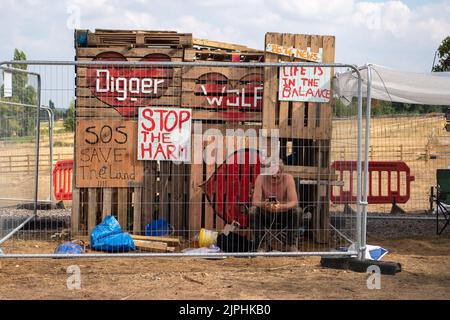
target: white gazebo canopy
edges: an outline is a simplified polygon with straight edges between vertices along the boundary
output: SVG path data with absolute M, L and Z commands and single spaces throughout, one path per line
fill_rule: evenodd
M 372 98 L 386 101 L 416 104 L 435 105 L 450 105 L 450 72 L 417 73 L 397 70 L 381 66 L 370 64 L 372 76 L 371 94 Z M 343 103 L 347 105 L 351 102 L 352 98 L 358 96 L 358 79 L 355 72 L 349 71 L 350 72 L 337 73 L 333 80 L 334 94 L 338 96 Z M 366 97 L 368 78 L 368 67 L 362 67 L 360 70 L 363 83 L 363 96 Z

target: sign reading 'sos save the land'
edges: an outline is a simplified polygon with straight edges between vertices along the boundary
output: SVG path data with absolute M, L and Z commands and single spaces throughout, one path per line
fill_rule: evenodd
M 103 120 L 77 121 L 76 128 L 76 139 L 77 143 L 76 150 L 76 187 L 80 188 L 101 187 L 128 187 L 130 183 L 139 183 L 143 181 L 143 167 L 142 162 L 138 162 L 136 158 L 136 144 L 135 146 L 137 127 L 137 122 L 129 120 L 119 120 L 105 119 Z
M 280 67 L 279 82 L 279 95 L 278 97 L 280 101 L 290 101 L 313 102 L 328 103 L 331 97 L 330 78 L 330 68 L 326 68 L 318 66 L 312 67 L 290 66 Z
M 190 162 L 191 152 L 191 130 L 192 114 L 191 109 L 179 108 L 168 108 L 146 107 L 144 108 L 139 108 L 138 139 L 138 160 L 153 160 L 185 162 Z

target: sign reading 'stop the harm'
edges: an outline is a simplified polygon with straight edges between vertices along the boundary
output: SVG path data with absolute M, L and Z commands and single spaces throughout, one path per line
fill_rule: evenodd
M 330 68 L 327 68 L 319 66 L 310 67 L 294 66 L 284 66 L 279 69 L 279 92 L 278 99 L 281 101 L 290 101 L 311 102 L 328 103 L 331 97 L 330 78 Z
M 146 107 L 144 108 L 139 108 L 138 139 L 138 160 L 153 160 L 181 162 L 190 162 L 191 144 L 191 131 L 192 113 L 191 109 L 179 108 L 168 108 Z

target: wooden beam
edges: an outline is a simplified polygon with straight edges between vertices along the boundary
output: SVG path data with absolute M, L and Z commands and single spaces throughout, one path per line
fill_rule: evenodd
M 118 221 L 120 225 L 124 231 L 127 231 L 127 211 L 128 197 L 128 192 L 127 188 L 118 188 Z
M 88 229 L 89 237 L 96 224 L 96 217 L 97 197 L 97 192 L 96 188 L 89 188 L 88 191 Z
M 141 233 L 142 229 L 142 188 L 134 188 L 134 201 L 133 222 L 133 232 L 136 233 Z
M 71 236 L 73 237 L 77 237 L 79 233 L 80 212 L 80 189 L 76 188 L 74 188 L 75 183 L 73 183 L 72 201 L 71 222 Z
M 173 251 L 176 249 L 173 247 L 168 247 L 167 243 L 161 242 L 152 241 L 134 240 L 134 242 L 136 249 L 141 251 L 158 252 L 162 252 Z
M 134 240 L 149 241 L 163 242 L 165 243 L 177 245 L 180 244 L 180 239 L 177 237 L 171 237 L 153 236 L 149 236 L 135 235 L 131 235 L 131 236 Z
M 247 47 L 247 46 L 237 44 L 233 44 L 224 42 L 207 40 L 208 39 L 201 39 L 193 38 L 193 45 L 207 47 L 223 49 L 227 50 L 246 51 L 248 52 L 251 51 L 264 53 L 264 51 Z

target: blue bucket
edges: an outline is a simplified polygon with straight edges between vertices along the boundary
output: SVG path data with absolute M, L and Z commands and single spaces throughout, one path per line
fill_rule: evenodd
M 165 236 L 169 235 L 170 231 L 170 229 L 169 225 L 166 220 L 162 219 L 157 219 L 159 220 L 155 220 L 151 223 L 146 226 L 146 236 Z

